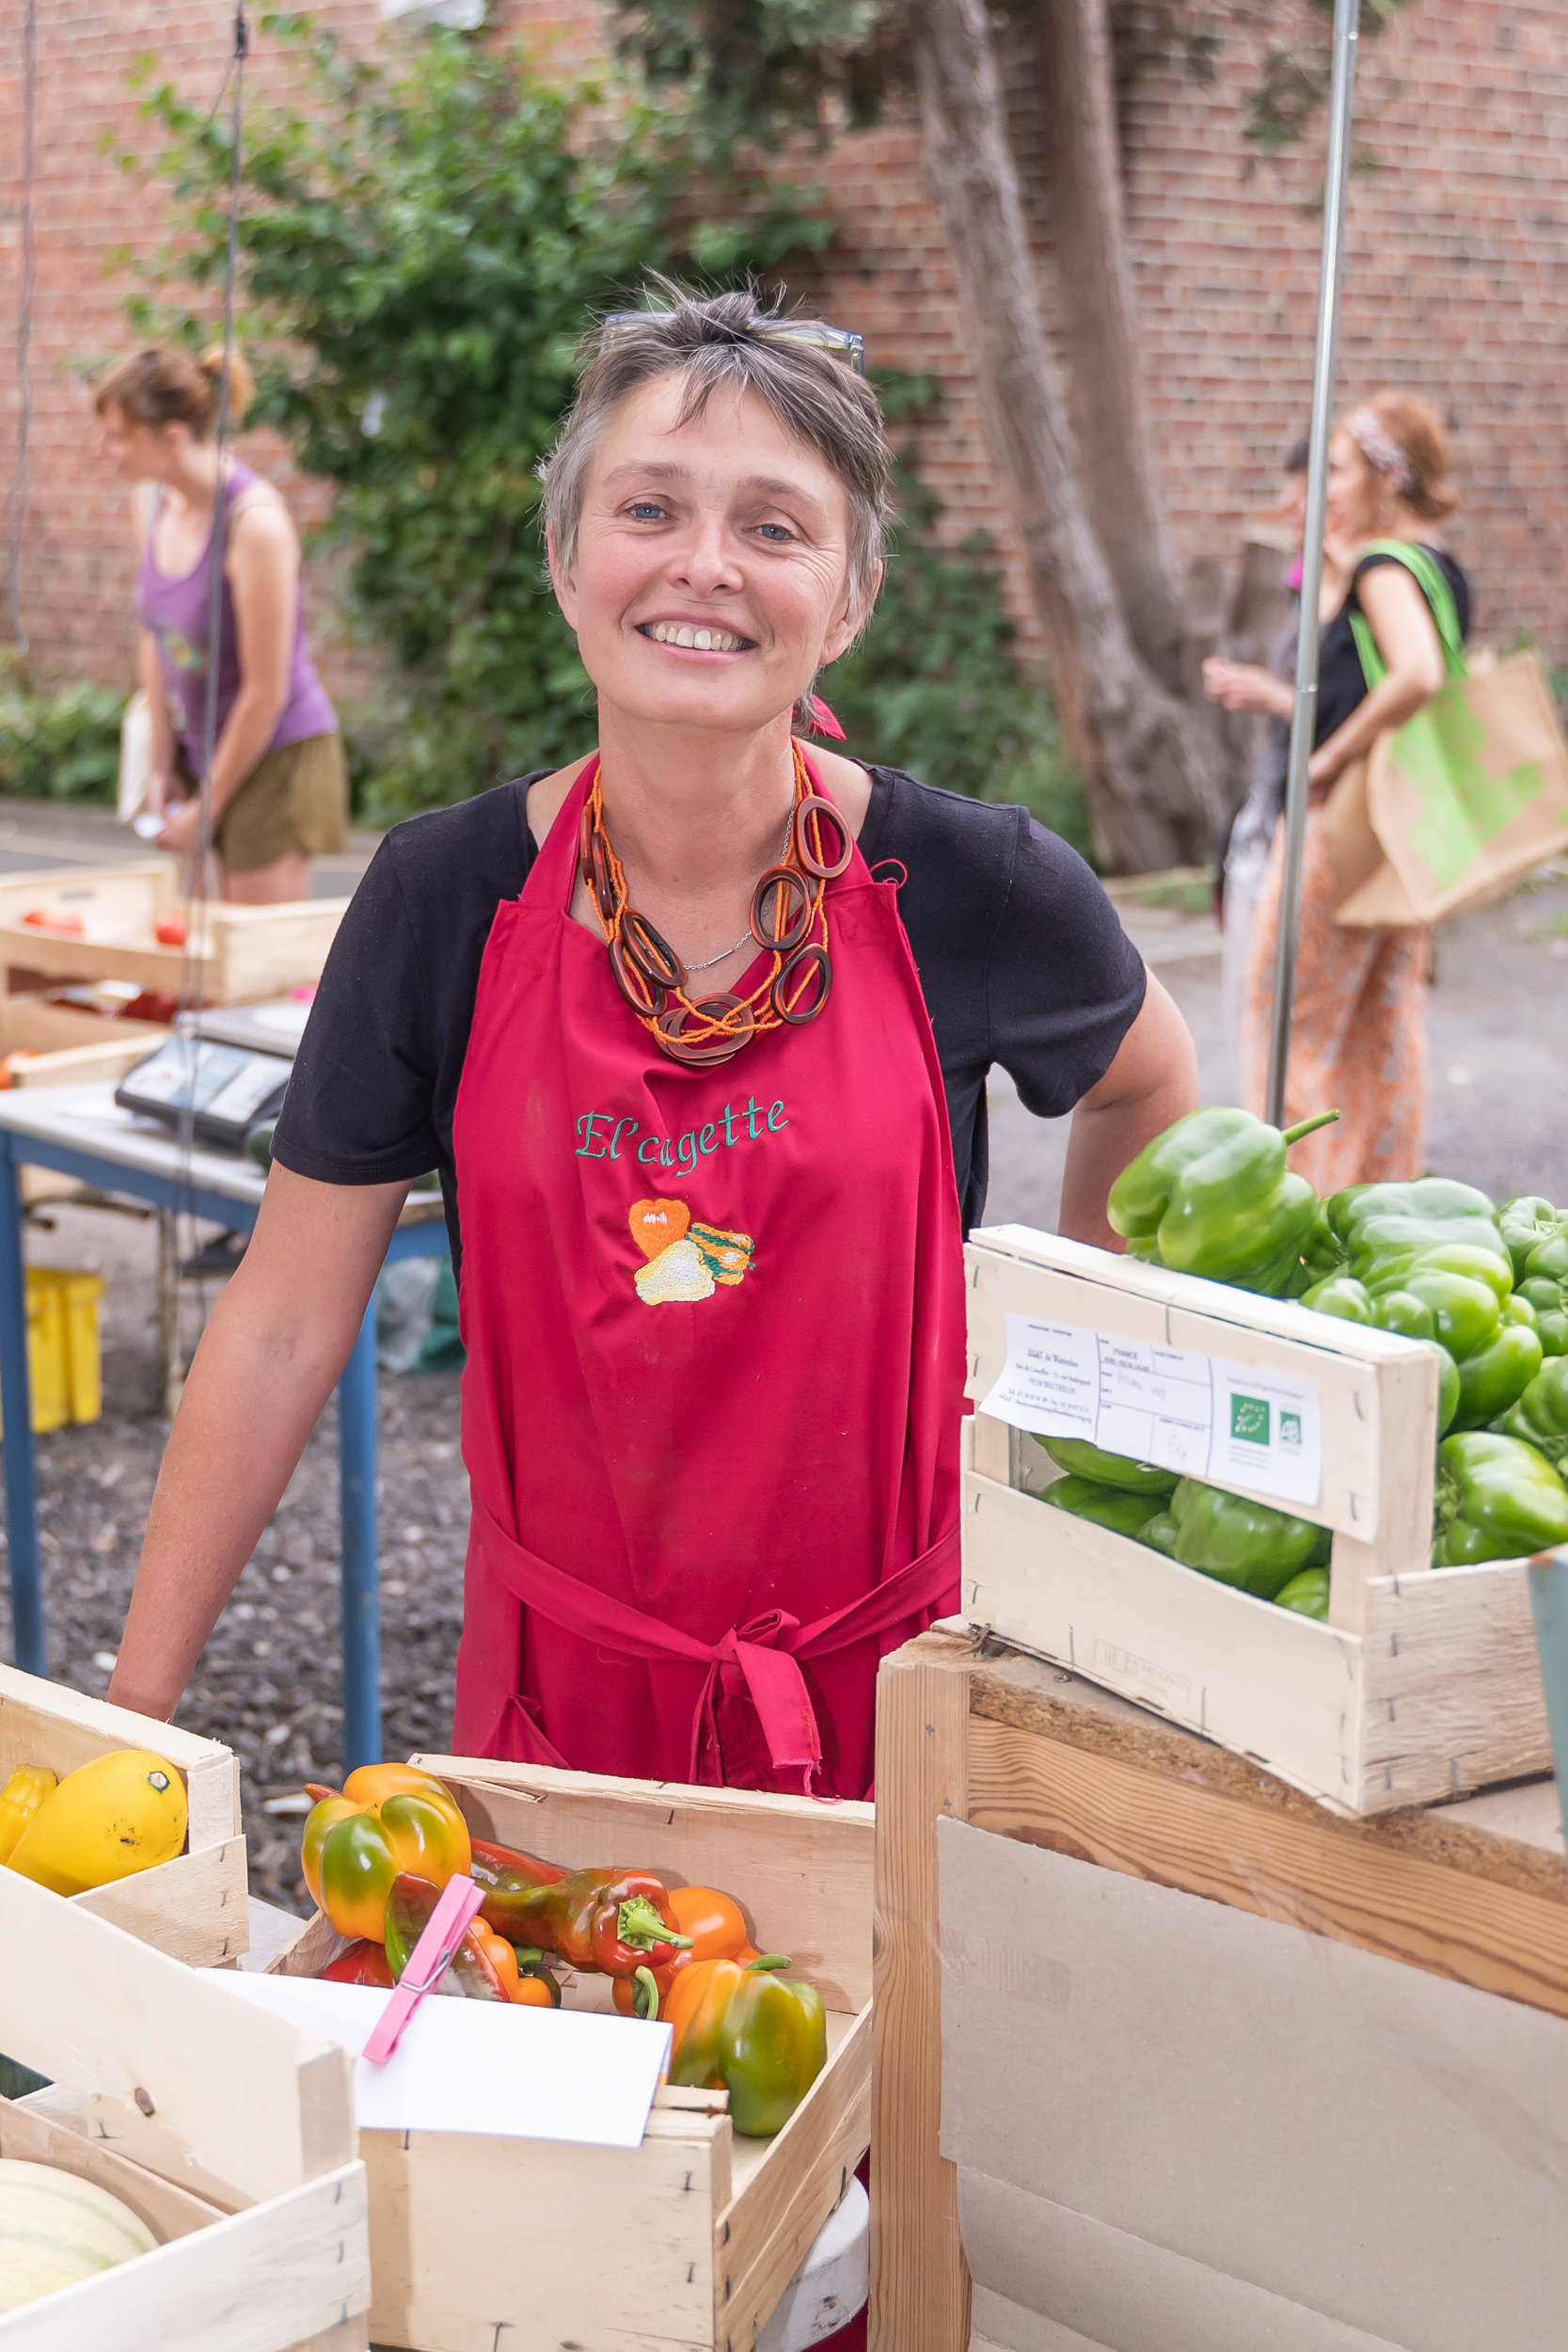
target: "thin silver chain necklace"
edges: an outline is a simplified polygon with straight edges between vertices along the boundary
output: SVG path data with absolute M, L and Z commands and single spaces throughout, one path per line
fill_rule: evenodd
M 752 942 L 752 935 L 749 928 L 747 932 L 729 949 L 702 963 L 687 965 L 688 974 L 695 974 L 713 968 L 720 962 L 727 960 Z M 780 853 L 781 861 L 787 852 L 794 821 L 792 810 L 791 818 L 786 823 L 784 844 Z

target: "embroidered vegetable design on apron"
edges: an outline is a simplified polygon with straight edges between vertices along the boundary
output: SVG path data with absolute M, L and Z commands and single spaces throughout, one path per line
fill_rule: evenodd
M 649 1306 L 676 1301 L 696 1302 L 712 1296 L 718 1285 L 737 1286 L 752 1265 L 755 1248 L 752 1236 L 692 1221 L 689 1205 L 680 1200 L 649 1199 L 633 1203 L 628 1219 L 632 1236 L 649 1263 L 636 1270 L 634 1280 L 640 1298 Z

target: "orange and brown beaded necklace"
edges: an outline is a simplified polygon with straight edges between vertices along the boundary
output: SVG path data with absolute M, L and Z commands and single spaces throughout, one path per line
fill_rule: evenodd
M 794 742 L 795 806 L 784 862 L 764 871 L 753 891 L 748 932 L 759 949 L 770 956 L 770 969 L 745 997 L 721 993 L 694 1000 L 687 993 L 688 968 L 649 922 L 629 904 L 625 874 L 605 829 L 600 764 L 595 754 L 579 834 L 579 868 L 606 934 L 611 971 L 621 993 L 666 1056 L 688 1066 L 705 1067 L 725 1062 L 760 1034 L 783 1025 L 799 1026 L 816 1019 L 828 1002 L 832 977 L 825 901 L 825 884 L 846 871 L 854 851 L 851 836 L 834 804 L 815 790 L 799 744 Z

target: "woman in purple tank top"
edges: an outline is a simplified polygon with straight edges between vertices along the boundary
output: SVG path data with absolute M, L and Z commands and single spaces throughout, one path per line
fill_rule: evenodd
M 272 486 L 232 457 L 226 459 L 226 540 L 217 669 L 216 736 L 212 768 L 213 845 L 221 864 L 225 898 L 245 904 L 308 898 L 312 855 L 341 852 L 346 834 L 347 782 L 336 714 L 309 660 L 299 604 L 299 539 L 283 501 Z M 150 346 L 117 366 L 96 392 L 103 454 L 124 480 L 137 485 L 139 672 L 152 718 L 151 805 L 168 818 L 156 846 L 187 856 L 196 849 L 208 675 L 212 548 L 218 478 L 214 431 L 222 354 L 217 346 L 197 360 L 178 350 Z M 230 370 L 230 419 L 238 425 L 253 388 L 245 361 L 235 354 Z

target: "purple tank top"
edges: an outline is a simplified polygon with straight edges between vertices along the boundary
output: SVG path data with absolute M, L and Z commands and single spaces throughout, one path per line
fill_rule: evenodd
M 200 773 L 207 677 L 211 537 L 192 571 L 177 579 L 164 575 L 155 565 L 154 551 L 159 507 L 155 507 L 144 551 L 138 583 L 137 617 L 156 640 L 160 669 L 173 725 L 192 776 Z M 332 705 L 312 666 L 305 638 L 302 606 L 297 604 L 287 701 L 268 743 L 268 751 L 309 738 L 335 733 L 338 723 Z M 222 586 L 216 718 L 220 736 L 240 688 L 240 674 L 231 591 L 227 578 Z M 228 501 L 231 503 L 261 477 L 235 460 L 228 477 Z

